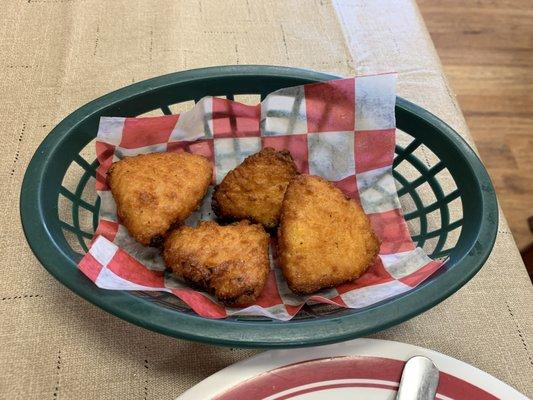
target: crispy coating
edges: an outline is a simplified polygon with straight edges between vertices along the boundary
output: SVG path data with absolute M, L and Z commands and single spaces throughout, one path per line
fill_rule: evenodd
M 184 221 L 199 205 L 206 192 L 212 178 L 212 165 L 205 157 L 184 152 L 182 153 L 154 153 L 125 158 L 113 164 L 108 171 L 107 181 L 117 205 L 117 212 L 123 223 L 133 237 L 142 244 L 156 246 L 161 244 L 167 232 L 171 227 Z
M 271 148 L 265 148 L 259 152 L 248 157 L 236 168 L 228 173 L 221 183 L 216 187 L 213 197 L 213 209 L 220 218 L 233 220 L 246 219 L 259 223 L 268 228 L 275 228 L 278 224 L 282 200 L 289 180 L 298 173 L 294 160 L 288 151 L 277 151 Z
M 324 288 L 332 287 L 357 278 L 372 264 L 379 251 L 380 243 L 372 229 L 369 220 L 358 203 L 345 197 L 343 193 L 331 183 L 318 176 L 301 175 L 292 179 L 287 189 L 283 203 L 278 235 L 279 259 L 284 276 L 293 292 L 300 294 L 308 294 Z
M 268 249 L 269 237 L 261 225 L 251 224 L 247 221 L 242 221 L 226 226 L 221 226 L 211 221 L 203 221 L 195 228 L 183 226 L 171 232 L 165 242 L 163 255 L 167 266 L 171 268 L 175 275 L 205 289 L 216 296 L 220 301 L 229 306 L 245 306 L 255 301 L 261 293 L 265 285 L 269 272 L 269 262 Z

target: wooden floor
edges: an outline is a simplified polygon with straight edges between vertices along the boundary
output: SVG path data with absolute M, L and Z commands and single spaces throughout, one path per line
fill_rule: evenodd
M 455 92 L 479 151 L 496 187 L 500 202 L 519 248 L 523 249 L 533 241 L 533 236 L 529 229 L 527 219 L 533 215 L 533 0 L 417 0 L 418 4 L 441 59 L 448 78 Z

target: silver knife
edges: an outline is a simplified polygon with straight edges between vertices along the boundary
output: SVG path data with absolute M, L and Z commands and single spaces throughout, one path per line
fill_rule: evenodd
M 439 371 L 433 362 L 429 358 L 421 356 L 416 356 L 409 359 L 405 365 L 402 374 L 396 400 L 434 400 L 436 393 L 439 380 Z

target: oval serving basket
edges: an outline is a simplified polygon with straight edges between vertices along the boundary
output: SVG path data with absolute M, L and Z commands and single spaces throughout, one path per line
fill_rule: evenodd
M 263 318 L 231 317 L 221 320 L 206 319 L 196 315 L 175 297 L 166 293 L 112 291 L 100 289 L 77 269 L 77 263 L 86 251 L 98 220 L 99 201 L 94 188 L 95 171 L 98 165 L 95 160 L 94 141 L 101 115 L 130 117 L 151 113 L 170 114 L 182 105 L 207 95 L 222 96 L 239 101 L 243 95 L 253 95 L 256 103 L 270 92 L 285 87 L 339 78 L 334 76 L 306 70 L 269 66 L 226 66 L 185 71 L 143 81 L 108 94 L 85 105 L 67 117 L 53 129 L 36 151 L 27 169 L 23 182 L 20 202 L 22 223 L 27 240 L 38 259 L 51 274 L 77 294 L 105 310 L 134 324 L 171 336 L 221 345 L 240 347 L 297 347 L 337 342 L 376 332 L 407 320 L 427 310 L 455 292 L 479 270 L 489 255 L 497 235 L 498 215 L 495 193 L 487 172 L 474 152 L 458 134 L 442 121 L 423 109 L 401 98 L 396 102 L 397 140 L 394 173 L 399 196 L 413 240 L 433 258 L 449 257 L 446 267 L 413 290 L 402 295 L 362 309 L 334 309 L 320 305 L 306 306 L 292 321 L 282 322 Z

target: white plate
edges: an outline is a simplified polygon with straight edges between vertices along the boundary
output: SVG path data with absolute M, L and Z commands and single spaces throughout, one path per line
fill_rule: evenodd
M 445 400 L 486 400 L 490 399 L 521 400 L 528 400 L 526 396 L 488 374 L 465 363 L 436 352 L 403 343 L 371 339 L 358 339 L 353 341 L 311 348 L 269 351 L 228 367 L 209 377 L 180 396 L 179 400 L 213 399 L 218 400 L 241 399 L 252 400 L 256 399 L 275 400 L 336 400 L 345 399 L 394 400 L 405 361 L 414 355 L 423 355 L 432 359 L 440 371 L 440 380 L 436 399 Z

